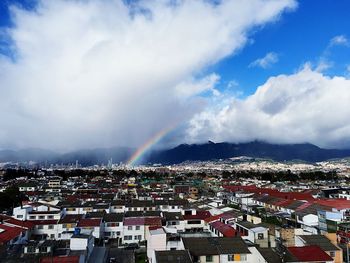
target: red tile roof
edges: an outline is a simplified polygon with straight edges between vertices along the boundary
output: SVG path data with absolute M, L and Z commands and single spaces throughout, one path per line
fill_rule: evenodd
M 82 215 L 65 215 L 64 217 L 59 220 L 59 224 L 70 223 L 75 223 L 79 221 L 82 217 Z
M 0 219 L 4 221 L 2 222 L 7 225 L 12 225 L 24 228 L 28 228 L 29 229 L 33 228 L 34 224 L 30 221 L 24 221 L 18 220 L 6 215 L 0 215 Z
M 160 226 L 162 225 L 161 220 L 161 218 L 159 217 L 146 217 L 145 220 L 144 224 L 148 226 Z
M 207 223 L 209 223 L 220 220 L 220 219 L 222 215 L 223 214 L 218 214 L 220 215 L 211 216 L 207 218 L 206 217 L 204 221 Z
M 210 224 L 213 228 L 219 231 L 225 237 L 232 237 L 237 236 L 237 233 L 235 229 L 229 225 L 223 223 L 219 221 L 217 221 Z
M 22 228 L 13 226 L 9 226 L 2 224 L 0 224 L 0 231 L 1 229 L 0 236 L 0 243 L 2 244 L 6 243 L 19 236 L 22 232 L 27 231 Z
M 77 227 L 99 227 L 101 224 L 101 218 L 95 219 L 90 219 L 84 218 L 86 219 L 81 219 L 78 224 Z
M 231 185 L 227 186 L 223 186 L 223 188 L 231 192 L 242 191 L 253 193 L 262 194 L 267 194 L 271 196 L 280 198 L 284 199 L 297 200 L 314 200 L 313 196 L 309 193 L 297 192 L 280 192 L 280 191 L 276 189 L 264 188 L 258 188 L 255 186 L 248 186 L 234 185 Z
M 142 217 L 139 217 L 135 218 L 124 218 L 123 225 L 128 226 L 143 225 L 144 225 L 144 218 Z
M 31 220 L 31 222 L 35 225 L 54 225 L 58 223 L 58 220 Z
M 346 209 L 350 208 L 350 200 L 342 199 L 319 199 L 315 202 L 318 204 L 326 206 L 333 208 L 335 208 L 339 210 Z
M 324 251 L 318 246 L 314 245 L 310 245 L 312 246 L 296 247 L 289 247 L 287 248 L 290 253 L 300 262 L 319 262 L 332 261 L 333 263 L 333 258 L 331 257 Z
M 200 210 L 198 211 L 197 209 L 196 214 L 197 215 L 185 215 L 182 217 L 186 220 L 196 219 L 205 220 L 207 218 L 211 217 L 211 215 L 209 211 L 204 211 Z
M 159 226 L 150 226 L 149 229 L 150 231 L 153 230 L 161 229 L 163 227 Z
M 78 263 L 80 258 L 78 257 L 80 256 L 55 256 L 53 257 L 45 257 L 41 258 L 39 262 L 42 263 Z
M 144 225 L 151 226 L 161 226 L 161 218 L 159 217 L 135 217 L 131 218 L 124 218 L 124 220 L 123 224 L 126 226 Z

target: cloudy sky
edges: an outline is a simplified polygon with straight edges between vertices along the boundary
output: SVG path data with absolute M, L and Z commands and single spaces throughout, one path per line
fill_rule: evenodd
M 350 148 L 350 20 L 348 16 L 350 2 L 346 0 L 325 0 L 321 1 L 297 0 L 142 0 L 137 1 L 103 0 L 2 0 L 0 7 L 0 148 L 16 148 L 39 147 L 64 151 L 82 148 L 121 146 L 138 147 L 163 130 L 174 127 L 158 146 L 185 143 L 204 142 L 208 140 L 236 142 L 259 140 L 277 143 L 296 143 L 309 142 L 327 148 Z

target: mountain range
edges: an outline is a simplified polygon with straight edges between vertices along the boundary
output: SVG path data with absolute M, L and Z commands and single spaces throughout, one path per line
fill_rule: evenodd
M 332 149 L 323 149 L 315 145 L 306 143 L 302 144 L 273 144 L 256 141 L 245 143 L 229 143 L 225 142 L 219 143 L 210 142 L 202 144 L 182 144 L 170 149 L 160 150 L 151 152 L 143 161 L 143 163 L 177 164 L 186 161 L 202 161 L 220 159 L 225 159 L 233 157 L 246 156 L 257 158 L 266 158 L 278 161 L 283 161 L 300 160 L 308 162 L 313 162 L 324 161 L 329 159 L 350 157 L 350 150 Z M 33 161 L 39 163 L 53 163 L 64 164 L 75 163 L 77 159 L 80 165 L 87 166 L 97 164 L 107 164 L 109 159 L 113 159 L 113 163 L 126 162 L 136 149 L 124 147 L 116 147 L 112 148 L 103 148 L 80 150 L 62 154 L 47 150 L 38 149 L 12 150 L 0 150 L 0 162 L 24 162 Z

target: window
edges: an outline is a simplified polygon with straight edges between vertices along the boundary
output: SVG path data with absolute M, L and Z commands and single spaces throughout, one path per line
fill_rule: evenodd
M 43 229 L 43 225 L 39 225 L 38 224 L 37 229 Z
M 117 231 L 116 234 L 118 236 L 120 236 L 120 231 Z
M 132 226 L 128 226 L 128 230 L 132 230 Z
M 51 239 L 55 239 L 55 234 L 51 234 L 50 237 Z
M 135 235 L 134 238 L 134 240 L 139 240 L 137 235 Z
M 124 235 L 124 240 L 132 240 L 132 236 L 130 235 L 126 235 L 125 237 Z
M 29 219 L 36 219 L 36 216 L 30 216 Z
M 15 216 L 18 218 L 23 218 L 23 215 L 19 215 Z
M 136 226 L 136 230 L 140 230 L 140 226 Z
M 45 216 L 39 216 L 39 219 L 45 219 Z
M 47 247 L 43 247 L 43 246 L 39 248 L 39 251 L 42 253 L 46 253 L 47 251 Z
M 260 240 L 264 239 L 264 234 L 262 233 L 258 233 L 258 239 Z
M 335 251 L 330 251 L 330 255 L 333 259 L 335 256 Z
M 238 261 L 247 261 L 247 257 L 246 254 L 231 254 L 233 255 L 228 255 L 228 260 L 229 262 Z
M 50 225 L 49 224 L 48 229 L 54 229 L 54 225 Z
M 213 256 L 209 255 L 210 256 L 206 256 L 206 262 L 213 262 Z
M 190 220 L 192 221 L 188 221 L 188 224 L 201 224 L 201 220 Z
M 49 215 L 48 218 L 49 219 L 53 219 L 55 217 L 53 215 Z
M 27 247 L 27 253 L 35 253 L 35 247 L 31 246 L 29 247 Z

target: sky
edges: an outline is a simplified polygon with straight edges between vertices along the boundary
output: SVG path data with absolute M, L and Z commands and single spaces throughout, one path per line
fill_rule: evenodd
M 350 148 L 350 21 L 348 14 L 350 2 L 346 0 L 224 0 L 220 1 L 202 0 L 185 1 L 179 0 L 140 0 L 136 1 L 102 0 L 2 0 L 0 6 L 0 149 L 14 149 L 36 147 L 64 151 L 85 148 L 122 146 L 139 147 L 158 134 L 165 134 L 155 147 L 167 147 L 181 143 L 199 143 L 209 141 L 247 142 L 257 140 L 275 143 L 312 143 L 325 148 Z

